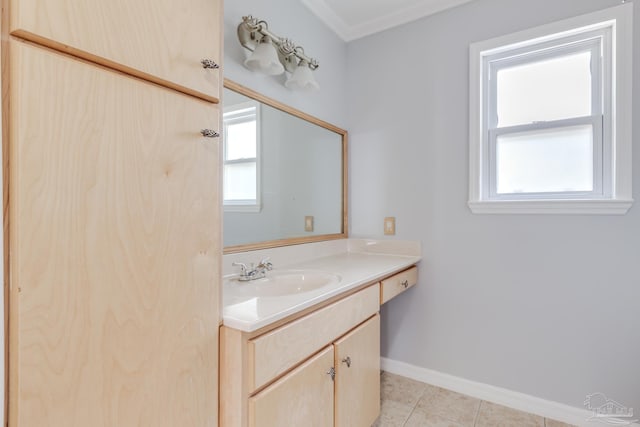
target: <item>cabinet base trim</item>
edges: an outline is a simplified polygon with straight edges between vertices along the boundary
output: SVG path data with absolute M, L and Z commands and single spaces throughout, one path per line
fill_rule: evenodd
M 583 427 L 594 427 L 602 424 L 596 421 L 587 421 L 594 413 L 585 409 L 575 407 L 510 390 L 474 381 L 395 360 L 381 357 L 381 370 L 409 378 L 473 397 L 544 417 Z M 630 427 L 640 427 L 639 423 L 632 423 Z

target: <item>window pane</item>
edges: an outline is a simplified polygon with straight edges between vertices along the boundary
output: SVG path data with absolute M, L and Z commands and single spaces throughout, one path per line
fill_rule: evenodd
M 226 131 L 226 160 L 233 160 L 251 158 L 256 158 L 256 123 L 255 119 L 250 121 L 228 124 Z
M 224 191 L 224 200 L 256 200 L 256 162 L 246 162 L 248 163 L 229 164 L 224 166 L 224 175 L 223 179 Z
M 498 136 L 496 143 L 497 164 L 496 166 L 497 194 L 520 193 L 531 193 L 593 191 L 593 133 L 591 124 L 557 129 L 525 132 Z
M 591 52 L 583 52 L 525 64 L 499 70 L 497 74 L 497 103 L 498 127 L 503 127 L 531 123 L 535 121 L 548 121 L 587 116 L 591 115 Z

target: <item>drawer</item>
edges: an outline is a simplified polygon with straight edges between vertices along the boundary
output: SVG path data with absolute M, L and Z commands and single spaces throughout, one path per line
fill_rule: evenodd
M 417 275 L 418 271 L 416 266 L 381 281 L 380 290 L 380 304 L 383 304 L 413 286 L 417 283 Z
M 249 388 L 252 392 L 279 376 L 370 317 L 379 311 L 379 286 L 371 286 L 326 307 L 318 310 L 248 342 Z

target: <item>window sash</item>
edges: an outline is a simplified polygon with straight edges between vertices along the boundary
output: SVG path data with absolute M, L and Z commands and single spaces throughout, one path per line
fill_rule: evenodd
M 252 164 L 256 165 L 256 199 L 225 199 L 223 193 L 223 206 L 225 211 L 236 212 L 259 212 L 261 208 L 261 170 L 260 153 L 261 149 L 260 138 L 260 111 L 259 104 L 253 101 L 233 106 L 233 110 L 224 112 L 223 117 L 223 165 Z M 256 121 L 256 157 L 227 160 L 227 144 L 229 141 L 227 129 L 231 125 L 239 124 L 252 121 Z
M 223 139 L 224 143 L 223 154 L 224 164 L 228 164 L 232 162 L 240 161 L 244 161 L 252 158 L 255 162 L 256 157 L 236 159 L 229 160 L 227 156 L 228 151 L 228 144 L 229 140 L 228 133 L 228 128 L 231 126 L 256 121 L 256 153 L 258 148 L 258 138 L 257 117 L 255 113 L 250 115 L 244 115 L 239 117 L 227 118 L 225 117 L 223 120 Z
M 517 52 L 512 52 L 509 57 L 497 57 L 489 56 L 484 58 L 484 65 L 486 69 L 485 75 L 489 81 L 484 84 L 489 88 L 485 102 L 487 115 L 485 121 L 488 129 L 498 128 L 497 99 L 497 75 L 500 70 L 548 59 L 553 59 L 587 51 L 591 51 L 591 61 L 592 85 L 591 90 L 592 96 L 591 115 L 603 114 L 602 65 L 603 61 L 601 52 L 604 45 L 601 38 L 592 38 L 578 42 L 564 39 L 554 42 L 555 47 L 548 46 L 542 50 L 539 46 L 530 47 L 525 51 L 521 49 Z M 598 31 L 599 36 L 603 37 L 602 31 Z
M 574 199 L 591 198 L 596 199 L 610 196 L 605 189 L 610 188 L 605 177 L 610 176 L 611 171 L 607 168 L 607 164 L 603 161 L 605 149 L 602 130 L 603 115 L 594 115 L 584 117 L 520 125 L 493 129 L 488 132 L 488 144 L 486 144 L 488 164 L 488 179 L 484 179 L 485 192 L 490 200 L 539 199 Z M 569 191 L 536 193 L 530 192 L 501 194 L 497 193 L 497 141 L 499 136 L 534 131 L 541 131 L 567 128 L 586 124 L 591 125 L 593 134 L 593 190 L 588 192 L 573 192 Z

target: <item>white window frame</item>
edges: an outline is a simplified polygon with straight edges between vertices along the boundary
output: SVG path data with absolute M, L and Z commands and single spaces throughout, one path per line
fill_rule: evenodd
M 632 48 L 632 3 L 615 7 L 474 44 L 470 48 L 470 157 L 469 208 L 475 213 L 538 213 L 625 214 L 633 203 L 631 188 L 631 161 Z M 578 124 L 592 124 L 594 131 L 594 190 L 590 192 L 534 193 L 501 195 L 496 192 L 495 143 L 498 135 L 533 130 L 558 129 Z M 592 56 L 593 103 L 591 116 L 497 128 L 495 82 L 496 74 L 499 69 L 522 62 L 532 62 L 533 55 L 548 58 L 591 49 L 599 54 Z M 602 46 L 602 67 L 598 63 Z
M 256 101 L 248 101 L 243 103 L 233 105 L 224 109 L 223 118 L 223 165 L 231 164 L 252 163 L 256 163 L 256 199 L 238 200 L 226 200 L 223 193 L 223 210 L 226 212 L 261 212 L 261 112 L 260 103 Z M 229 123 L 246 121 L 249 116 L 245 111 L 253 108 L 255 112 L 256 130 L 256 157 L 231 160 L 226 160 L 227 135 L 227 131 Z M 255 116 L 252 113 L 251 117 Z

